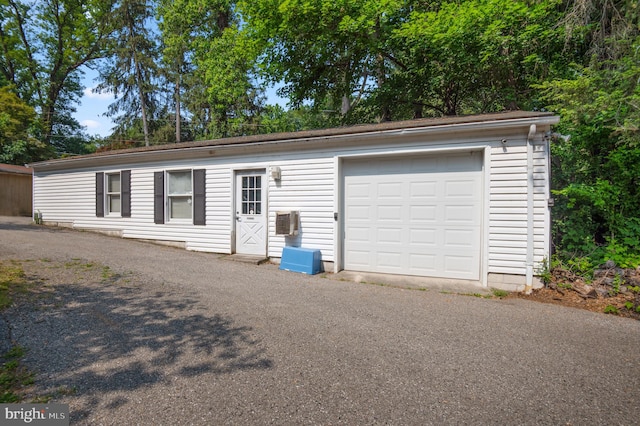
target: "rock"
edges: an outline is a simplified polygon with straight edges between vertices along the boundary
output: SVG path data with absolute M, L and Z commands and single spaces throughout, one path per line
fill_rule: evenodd
M 604 268 L 608 269 L 612 269 L 616 267 L 616 263 L 612 260 L 607 260 L 604 265 Z
M 595 288 L 597 295 L 604 298 L 609 297 L 609 290 L 605 288 L 599 287 Z
M 593 274 L 595 279 L 601 278 L 606 276 L 608 271 L 604 269 L 595 269 Z
M 575 283 L 573 287 L 575 291 L 576 291 L 584 296 L 595 297 L 593 298 L 597 297 L 597 293 L 595 289 L 592 286 L 581 283 Z
M 607 286 L 612 286 L 614 281 L 614 279 L 612 278 L 606 277 L 600 280 L 600 284 Z

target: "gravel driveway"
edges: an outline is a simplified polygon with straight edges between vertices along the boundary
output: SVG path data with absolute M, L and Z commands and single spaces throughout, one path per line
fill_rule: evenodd
M 54 401 L 70 405 L 72 424 L 139 425 L 288 424 L 638 424 L 640 417 L 640 321 L 514 299 L 500 300 L 371 285 L 280 271 L 274 264 L 252 265 L 225 260 L 219 255 L 192 252 L 91 233 L 33 226 L 26 219 L 0 218 L 0 260 L 20 259 L 29 276 L 42 282 L 42 296 L 34 300 L 34 309 L 14 309 L 5 313 L 17 342 L 29 349 L 25 361 L 37 373 L 35 394 L 54 396 Z

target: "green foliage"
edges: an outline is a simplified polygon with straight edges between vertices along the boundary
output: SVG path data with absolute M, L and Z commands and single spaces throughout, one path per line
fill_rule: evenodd
M 638 128 L 640 121 L 640 60 L 640 36 L 627 43 L 626 54 L 614 60 L 594 62 L 588 67 L 575 66 L 576 78 L 549 82 L 542 85 L 546 99 L 555 101 L 551 107 L 562 114 L 562 122 L 559 130 L 571 138 L 552 144 L 552 153 L 556 160 L 552 184 L 559 201 L 555 210 L 555 243 L 564 256 L 574 254 L 590 256 L 596 264 L 611 259 L 621 266 L 634 267 L 640 264 L 640 248 L 637 243 L 640 239 L 640 132 Z
M 604 309 L 604 313 L 607 314 L 611 314 L 618 315 L 619 313 L 619 309 L 616 307 L 612 305 L 607 305 Z
M 35 110 L 24 102 L 8 87 L 0 87 L 0 163 L 5 163 L 22 165 L 30 162 L 48 158 L 52 156 L 52 151 L 44 144 L 35 139 L 32 135 L 35 131 L 38 124 Z
M 491 291 L 494 297 L 502 298 L 507 297 L 510 293 L 509 291 L 492 288 Z
M 430 115 L 452 115 L 531 107 L 534 100 L 530 85 L 549 77 L 554 71 L 562 68 L 566 60 L 557 56 L 561 50 L 562 30 L 557 27 L 549 26 L 547 22 L 557 20 L 556 1 L 529 2 L 506 0 L 471 0 L 462 2 L 441 2 L 439 7 L 413 11 L 394 33 L 393 39 L 405 68 L 401 68 L 393 77 L 410 96 L 406 101 L 421 104 Z
M 25 279 L 25 275 L 23 270 L 18 264 L 10 262 L 0 262 L 0 311 L 13 303 L 14 297 L 18 294 L 25 293 L 28 287 L 28 283 Z
M 110 3 L 102 0 L 47 0 L 35 2 L 15 0 L 0 2 L 0 47 L 3 53 L 0 57 L 0 70 L 4 79 L 15 87 L 19 97 L 38 112 L 41 125 L 38 139 L 49 145 L 53 141 L 61 145 L 70 125 L 76 131 L 81 127 L 71 116 L 82 93 L 80 82 L 81 67 L 102 56 L 103 43 L 106 36 Z
M 25 354 L 25 350 L 19 346 L 13 346 L 9 351 L 1 356 L 4 361 L 0 367 L 0 403 L 12 403 L 21 402 L 23 398 L 22 393 L 23 386 L 32 384 L 34 375 L 24 368 L 21 364 L 21 360 Z

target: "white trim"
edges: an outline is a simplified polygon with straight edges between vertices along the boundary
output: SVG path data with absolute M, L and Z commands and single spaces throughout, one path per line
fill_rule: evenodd
M 525 285 L 528 290 L 532 288 L 533 284 L 533 272 L 534 250 L 534 181 L 533 146 L 533 139 L 536 134 L 537 128 L 536 124 L 530 124 L 526 142 L 527 158 L 527 241 L 526 264 L 526 281 Z
M 342 160 L 340 156 L 335 156 L 333 160 L 334 176 L 334 196 L 333 201 L 334 223 L 334 273 L 336 273 L 343 269 L 344 262 L 343 257 L 344 231 L 344 213 L 341 209 L 343 196 L 342 179 Z M 337 220 L 335 220 L 335 216 L 337 213 Z
M 269 195 L 268 191 L 269 183 L 268 165 L 263 167 L 247 168 L 241 167 L 232 169 L 233 178 L 232 181 L 232 201 L 231 205 L 232 209 L 232 214 L 231 218 L 232 222 L 232 239 L 233 253 L 238 253 L 238 247 L 237 242 L 238 230 L 238 212 L 239 192 L 241 188 L 238 183 L 239 177 L 243 175 L 250 176 L 257 176 L 261 177 L 261 188 L 263 196 L 261 202 L 261 215 L 264 220 L 263 226 L 264 240 L 264 246 L 261 253 L 239 253 L 240 254 L 246 254 L 264 256 L 268 256 L 269 238 L 269 212 L 268 199 Z
M 483 152 L 483 175 L 484 183 L 483 205 L 482 230 L 482 239 L 481 246 L 484 252 L 481 254 L 480 275 L 480 282 L 483 287 L 488 287 L 489 252 L 490 248 L 490 232 L 489 228 L 491 192 L 491 145 L 485 145 Z

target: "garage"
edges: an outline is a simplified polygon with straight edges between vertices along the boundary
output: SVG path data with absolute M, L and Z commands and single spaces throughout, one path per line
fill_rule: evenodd
M 393 157 L 374 157 L 352 160 L 344 160 L 343 165 L 344 256 L 344 266 L 346 270 L 473 280 L 480 279 L 483 207 L 483 155 L 481 151 L 466 151 L 465 153 Z

